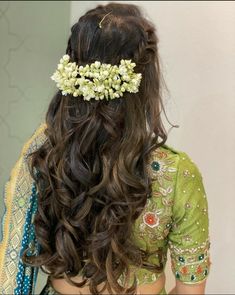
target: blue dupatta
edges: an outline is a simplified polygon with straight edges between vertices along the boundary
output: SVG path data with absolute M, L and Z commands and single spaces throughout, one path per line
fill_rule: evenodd
M 2 235 L 0 238 L 0 294 L 6 294 L 23 295 L 34 294 L 35 287 L 39 268 L 26 265 L 23 263 L 20 257 L 24 250 L 29 246 L 30 248 L 26 255 L 36 255 L 40 252 L 40 247 L 36 240 L 33 222 L 34 216 L 37 210 L 37 193 L 35 184 L 28 170 L 27 159 L 28 154 L 37 149 L 46 139 L 44 132 L 46 124 L 42 123 L 34 132 L 30 139 L 23 146 L 20 156 L 17 161 L 11 172 L 10 177 L 5 185 L 4 200 L 5 210 L 1 221 L 2 231 Z

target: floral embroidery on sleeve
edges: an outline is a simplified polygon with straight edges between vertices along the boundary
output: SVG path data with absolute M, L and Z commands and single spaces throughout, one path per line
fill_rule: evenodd
M 197 166 L 190 158 L 187 154 L 182 152 L 179 159 L 178 172 L 175 191 L 173 210 L 173 222 L 171 230 L 168 236 L 168 242 L 171 258 L 171 266 L 175 277 L 185 283 L 191 284 L 198 283 L 206 279 L 209 273 L 211 261 L 209 251 L 210 246 L 209 231 L 208 205 L 204 186 L 202 176 Z
M 185 249 L 175 247 L 170 242 L 169 246 L 171 253 L 171 266 L 176 278 L 188 283 L 200 282 L 204 280 L 207 276 L 209 272 L 209 268 L 211 263 L 209 253 L 210 243 L 208 239 L 205 243 L 201 244 L 201 246 L 189 249 Z

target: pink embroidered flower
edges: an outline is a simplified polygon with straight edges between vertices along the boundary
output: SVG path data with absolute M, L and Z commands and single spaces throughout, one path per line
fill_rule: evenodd
M 154 227 L 158 226 L 159 224 L 159 218 L 157 214 L 153 212 L 146 212 L 143 217 L 143 220 L 145 224 L 153 228 Z

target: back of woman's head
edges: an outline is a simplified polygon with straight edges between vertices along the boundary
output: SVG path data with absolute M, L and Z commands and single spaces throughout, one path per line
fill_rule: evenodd
M 151 181 L 147 172 L 147 166 L 151 151 L 164 144 L 167 138 L 160 117 L 162 103 L 161 94 L 161 76 L 157 44 L 158 42 L 154 27 L 143 15 L 137 6 L 130 4 L 110 3 L 106 5 L 99 5 L 82 16 L 72 27 L 66 51 L 72 61 L 80 65 L 90 64 L 96 61 L 116 65 L 123 59 L 130 59 L 136 64 L 135 71 L 143 74 L 138 93 L 124 93 L 122 98 L 84 101 L 82 96 L 74 97 L 70 94 L 64 95 L 59 90 L 54 96 L 49 106 L 46 116 L 47 127 L 45 131 L 47 139 L 43 145 L 31 155 L 30 172 L 37 185 L 38 195 L 38 210 L 34 220 L 36 235 L 41 248 L 40 255 L 31 258 L 31 264 L 44 266 L 51 275 L 56 278 L 66 276 L 71 283 L 70 278 L 78 274 L 81 269 L 85 279 L 89 279 L 91 292 L 97 292 L 97 285 L 107 280 L 107 287 L 120 293 L 125 293 L 116 280 L 133 264 L 160 272 L 162 267 L 145 264 L 148 253 L 138 248 L 135 244 L 133 236 L 133 223 L 141 213 L 151 192 Z M 132 286 L 131 293 L 135 290 L 136 285 Z M 34 173 L 35 167 L 38 173 Z

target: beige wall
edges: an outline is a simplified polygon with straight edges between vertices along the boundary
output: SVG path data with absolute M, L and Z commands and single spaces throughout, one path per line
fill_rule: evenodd
M 172 123 L 179 124 L 180 128 L 171 130 L 169 137 L 169 143 L 189 154 L 199 166 L 203 176 L 208 198 L 210 210 L 209 216 L 210 220 L 212 267 L 211 273 L 207 285 L 207 293 L 216 294 L 230 294 L 235 292 L 235 213 L 235 134 L 234 130 L 235 122 L 235 20 L 235 3 L 227 1 L 131 1 L 142 6 L 156 25 L 160 41 L 159 47 L 166 81 L 171 95 L 165 97 L 168 117 Z M 107 1 L 72 1 L 71 24 L 85 9 L 90 8 L 99 3 L 107 3 Z M 167 285 L 168 291 L 173 283 L 173 278 L 168 266 L 168 280 Z

